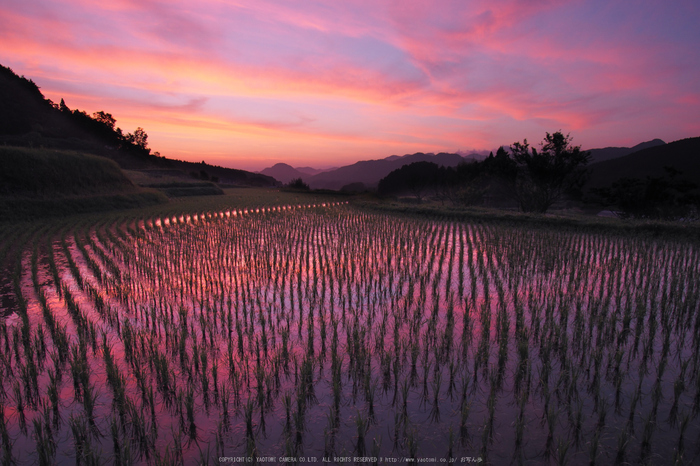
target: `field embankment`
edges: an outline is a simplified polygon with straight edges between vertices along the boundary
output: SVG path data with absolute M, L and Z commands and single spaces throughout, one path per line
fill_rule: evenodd
M 518 211 L 476 207 L 452 207 L 440 205 L 435 203 L 411 204 L 392 201 L 387 202 L 365 197 L 356 200 L 353 204 L 357 207 L 371 211 L 430 218 L 438 218 L 462 221 L 515 224 L 530 228 L 544 227 L 576 230 L 602 233 L 662 236 L 671 238 L 697 240 L 700 236 L 700 223 L 641 219 L 642 220 L 600 217 L 587 214 L 566 212 L 545 214 L 523 213 Z
M 0 220 L 32 218 L 47 216 L 139 207 L 167 201 L 162 194 L 135 186 L 123 173 L 116 163 L 106 158 L 76 152 L 12 147 L 0 147 Z

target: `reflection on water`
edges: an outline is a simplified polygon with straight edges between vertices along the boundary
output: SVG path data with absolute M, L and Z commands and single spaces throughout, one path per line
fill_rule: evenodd
M 30 254 L 23 260 L 22 292 L 27 302 L 27 331 L 20 319 L 0 321 L 0 348 L 9 348 L 1 360 L 3 421 L 16 459 L 32 462 L 57 439 L 71 439 L 55 447 L 55 460 L 66 461 L 79 451 L 114 459 L 118 450 L 145 464 L 165 457 L 193 462 L 208 450 L 210 456 L 353 456 L 479 457 L 494 464 L 564 462 L 569 464 L 655 461 L 660 458 L 698 459 L 693 443 L 700 433 L 700 351 L 700 269 L 697 250 L 689 244 L 581 233 L 396 218 L 360 213 L 334 203 L 200 213 L 141 221 L 134 230 L 119 224 L 69 236 L 53 250 L 59 281 L 52 280 L 50 259 L 42 257 L 33 274 Z
M 14 313 L 16 308 L 16 300 L 14 295 L 12 292 L 12 286 L 11 282 L 8 277 L 2 277 L 0 280 L 0 317 L 7 317 Z

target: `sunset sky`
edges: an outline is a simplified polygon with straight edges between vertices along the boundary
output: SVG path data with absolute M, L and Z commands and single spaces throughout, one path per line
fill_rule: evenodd
M 541 140 L 546 131 L 564 130 L 585 148 L 632 145 L 657 137 L 669 141 L 700 135 L 700 4 L 697 0 L 651 1 L 600 1 L 492 0 L 418 1 L 209 0 L 191 1 L 113 0 L 1 0 L 0 5 L 0 63 L 35 81 L 47 98 L 91 113 L 100 110 L 112 113 L 121 129 L 131 132 L 139 125 L 148 132 L 150 148 L 170 157 L 255 170 L 283 161 L 294 166 L 326 167 L 414 152 L 490 150 L 526 138 L 532 143 Z

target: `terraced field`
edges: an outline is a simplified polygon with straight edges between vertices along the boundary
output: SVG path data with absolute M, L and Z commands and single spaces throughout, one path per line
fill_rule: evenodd
M 289 204 L 270 201 L 253 206 L 201 211 L 182 203 L 179 212 L 87 217 L 62 222 L 0 225 L 0 262 L 8 268 L 0 283 L 0 459 L 1 463 L 178 464 L 215 461 L 219 456 L 276 457 L 371 456 L 455 458 L 470 456 L 490 464 L 691 463 L 697 461 L 700 430 L 700 255 L 696 244 L 656 239 L 372 214 L 337 201 Z

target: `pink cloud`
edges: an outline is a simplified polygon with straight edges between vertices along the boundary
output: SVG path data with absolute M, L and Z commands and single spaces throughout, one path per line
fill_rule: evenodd
M 340 157 L 366 152 L 379 157 L 382 151 L 447 150 L 468 147 L 491 149 L 524 137 L 539 138 L 546 131 L 568 128 L 591 145 L 657 137 L 668 139 L 691 136 L 698 132 L 698 64 L 688 58 L 700 36 L 693 26 L 700 12 L 692 2 L 679 3 L 675 10 L 648 4 L 634 7 L 601 2 L 516 0 L 430 3 L 418 1 L 362 1 L 347 3 L 324 1 L 205 1 L 200 3 L 121 0 L 112 2 L 43 0 L 0 6 L 0 62 L 33 79 L 53 101 L 65 97 L 72 107 L 112 112 L 124 128 L 146 127 L 155 150 L 193 153 L 197 145 L 222 158 L 233 141 L 249 160 L 287 153 L 336 154 Z

